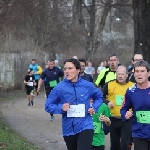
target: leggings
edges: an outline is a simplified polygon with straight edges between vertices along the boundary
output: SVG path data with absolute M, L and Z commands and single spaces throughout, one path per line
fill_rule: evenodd
M 54 88 L 46 88 L 46 96 L 48 99 L 48 96 L 52 90 Z M 53 116 L 52 112 L 51 114 L 50 112 L 50 116 Z
M 66 136 L 64 136 L 64 141 L 66 142 L 67 148 L 69 150 L 91 150 L 92 146 L 93 135 L 94 133 L 93 129 L 88 129 L 81 131 L 81 132 L 74 135 Z
M 150 150 L 150 138 L 149 140 L 147 139 L 137 138 L 133 138 L 134 146 L 134 150 Z
M 105 146 L 103 145 L 99 146 L 92 146 L 92 149 L 90 150 L 104 150 Z

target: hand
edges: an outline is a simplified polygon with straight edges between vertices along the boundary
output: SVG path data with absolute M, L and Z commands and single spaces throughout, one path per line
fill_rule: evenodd
M 114 106 L 115 105 L 111 102 L 109 102 L 108 105 L 109 108 L 113 108 Z
M 99 118 L 100 121 L 105 122 L 106 125 L 109 126 L 110 126 L 111 122 L 109 118 L 104 115 L 100 115 Z
M 64 103 L 62 109 L 64 111 L 68 111 L 69 107 L 70 109 L 70 104 L 68 103 Z
M 108 121 L 108 117 L 107 117 L 104 115 L 100 115 L 99 118 L 99 120 L 103 122 L 107 122 Z
M 88 113 L 92 114 L 90 115 L 95 114 L 95 110 L 93 108 L 89 108 L 88 111 Z
M 126 120 L 127 119 L 129 119 L 133 116 L 133 112 L 131 111 L 127 111 L 125 115 Z

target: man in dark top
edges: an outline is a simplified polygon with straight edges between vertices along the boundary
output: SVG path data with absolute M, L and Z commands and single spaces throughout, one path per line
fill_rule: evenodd
M 142 54 L 138 53 L 135 53 L 132 59 L 132 65 L 134 65 L 136 62 L 143 60 L 143 58 Z M 128 80 L 129 80 L 135 83 L 136 81 L 135 82 L 134 71 L 133 66 L 132 66 L 128 71 Z
M 46 96 L 48 99 L 48 96 L 52 90 L 60 81 L 60 77 L 62 78 L 64 75 L 63 71 L 59 68 L 57 67 L 55 67 L 55 61 L 53 59 L 49 59 L 47 65 L 48 63 L 48 68 L 47 68 L 42 72 L 38 85 L 38 91 L 40 91 L 40 88 L 44 79 L 46 78 Z M 53 114 L 50 114 L 51 116 L 50 120 L 53 121 L 54 119 L 54 118 Z
M 80 64 L 81 68 L 80 74 L 81 78 L 88 81 L 93 83 L 93 79 L 91 75 L 90 74 L 86 74 L 84 71 L 85 69 L 86 63 L 85 59 L 79 59 Z

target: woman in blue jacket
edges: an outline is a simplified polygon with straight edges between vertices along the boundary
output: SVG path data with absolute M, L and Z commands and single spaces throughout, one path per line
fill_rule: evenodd
M 80 64 L 78 60 L 73 58 L 66 60 L 64 63 L 64 67 L 65 79 L 61 82 L 52 90 L 47 99 L 45 105 L 45 110 L 49 113 L 58 114 L 62 114 L 62 124 L 63 136 L 66 143 L 67 147 L 68 150 L 91 150 L 92 146 L 93 132 L 94 134 L 93 129 L 92 114 L 96 113 L 99 107 L 102 103 L 102 99 L 103 99 L 101 91 L 97 88 L 90 82 L 87 81 L 83 79 L 79 76 L 80 68 Z M 90 98 L 94 99 L 93 100 L 93 104 L 91 108 L 90 106 Z

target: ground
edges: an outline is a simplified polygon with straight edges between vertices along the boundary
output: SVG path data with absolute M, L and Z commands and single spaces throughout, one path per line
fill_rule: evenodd
M 50 116 L 49 114 L 45 112 L 44 107 L 45 99 L 44 95 L 40 94 L 40 95 L 35 97 L 34 102 L 34 106 L 32 107 L 28 107 L 27 104 L 27 99 L 23 99 L 10 101 L 5 102 L 2 106 L 2 114 L 3 116 L 13 129 L 24 137 L 25 137 L 31 142 L 38 146 L 40 150 L 67 150 L 67 149 L 63 140 L 61 129 L 61 115 L 55 115 L 55 121 L 50 121 Z M 107 134 L 106 139 L 106 146 L 105 150 L 110 150 L 109 137 Z

